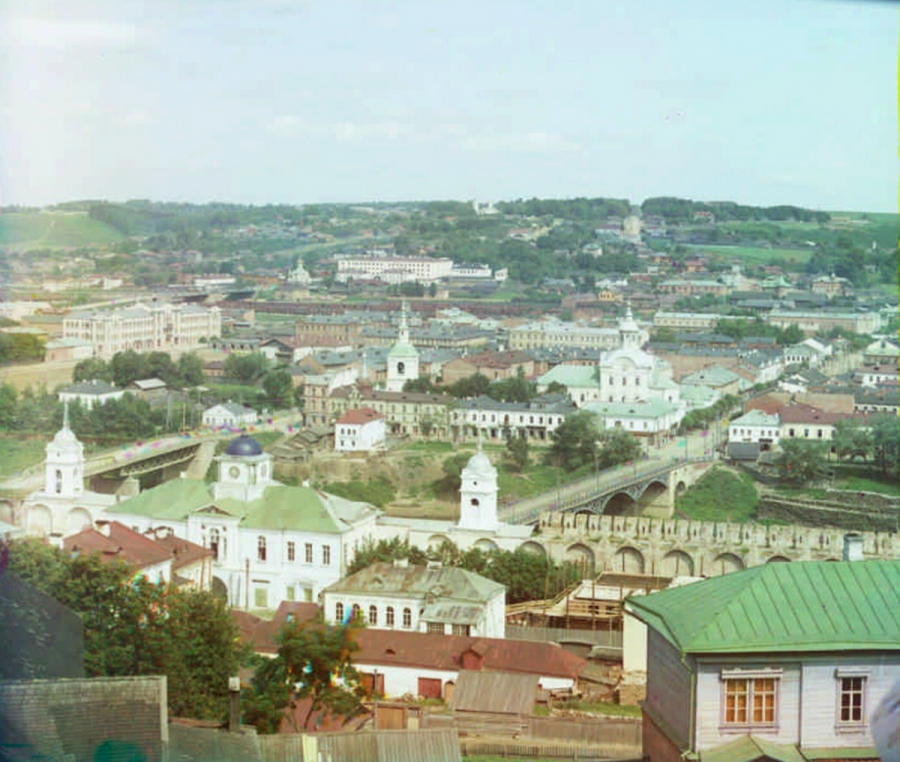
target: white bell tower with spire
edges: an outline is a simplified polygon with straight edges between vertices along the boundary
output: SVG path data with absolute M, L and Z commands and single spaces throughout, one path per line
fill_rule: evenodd
M 387 358 L 387 378 L 386 387 L 387 391 L 402 391 L 405 381 L 418 379 L 419 373 L 419 358 L 417 350 L 410 342 L 407 321 L 407 304 L 404 299 L 402 306 L 398 340 L 389 351 Z
M 75 436 L 69 427 L 68 416 L 68 400 L 64 404 L 64 419 L 62 429 L 58 431 L 46 448 L 45 481 L 45 494 L 63 497 L 80 497 L 84 491 L 84 461 L 83 445 Z
M 482 431 L 479 427 L 478 451 L 469 461 L 461 474 L 460 503 L 460 516 L 458 527 L 462 529 L 489 531 L 495 530 L 499 523 L 497 513 L 498 492 L 497 471 L 483 451 L 482 444 Z

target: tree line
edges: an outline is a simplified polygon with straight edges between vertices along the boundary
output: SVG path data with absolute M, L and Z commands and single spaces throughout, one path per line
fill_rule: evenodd
M 199 355 L 193 352 L 182 354 L 175 362 L 167 352 L 158 351 L 147 353 L 139 353 L 133 350 L 125 350 L 114 355 L 108 362 L 98 357 L 89 358 L 78 362 L 73 369 L 73 379 L 75 383 L 93 380 L 102 380 L 122 388 L 136 380 L 159 378 L 171 388 L 185 388 L 202 384 L 204 380 L 203 363 Z
M 692 222 L 695 212 L 710 212 L 714 214 L 716 221 L 746 221 L 755 220 L 815 222 L 823 224 L 831 220 L 831 216 L 827 212 L 815 211 L 789 205 L 780 205 L 768 207 L 762 207 L 743 205 L 728 201 L 702 202 L 673 197 L 657 197 L 646 199 L 642 205 L 643 215 L 654 215 L 663 217 L 667 223 L 681 223 Z

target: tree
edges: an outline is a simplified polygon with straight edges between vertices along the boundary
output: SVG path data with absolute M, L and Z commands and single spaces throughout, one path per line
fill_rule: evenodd
M 285 368 L 269 371 L 263 379 L 262 384 L 268 405 L 273 409 L 281 409 L 290 407 L 292 399 L 293 385 L 291 375 Z
M 552 444 L 545 457 L 546 463 L 562 467 L 567 471 L 573 471 L 587 464 L 593 464 L 597 449 L 598 430 L 595 415 L 586 411 L 580 411 L 567 416 L 552 434 Z
M 148 377 L 144 357 L 133 350 L 127 350 L 115 354 L 110 362 L 110 367 L 112 374 L 114 383 L 119 387 L 123 387 L 135 380 L 143 379 Z
M 820 442 L 801 439 L 782 439 L 780 443 L 781 451 L 777 464 L 781 477 L 788 481 L 800 484 L 821 481 L 828 474 L 827 451 L 827 444 Z
M 458 398 L 463 399 L 478 397 L 487 394 L 491 384 L 490 380 L 482 374 L 477 373 L 473 375 L 462 379 L 446 388 L 448 393 Z
M 471 457 L 471 453 L 467 452 L 459 452 L 444 460 L 442 467 L 444 475 L 440 483 L 443 491 L 452 495 L 458 493 L 461 487 L 461 474 Z
M 111 383 L 113 380 L 112 370 L 102 358 L 96 357 L 80 360 L 75 366 L 73 370 L 73 380 L 75 383 L 97 379 Z
M 187 387 L 201 385 L 205 379 L 203 368 L 203 361 L 197 353 L 193 352 L 189 352 L 181 355 L 178 359 L 177 366 L 177 370 L 181 385 Z
M 883 476 L 889 472 L 896 478 L 900 469 L 900 434 L 896 417 L 891 415 L 878 415 L 870 422 L 873 450 L 875 462 L 880 466 Z
M 298 409 L 303 410 L 305 406 L 304 388 L 304 384 L 300 384 L 293 388 L 293 397 L 295 405 Z
M 362 709 L 361 700 L 365 693 L 360 674 L 352 664 L 352 655 L 360 649 L 355 637 L 361 622 L 353 621 L 347 624 L 331 627 L 316 623 L 287 622 L 277 636 L 278 648 L 275 658 L 258 661 L 250 690 L 245 693 L 244 702 L 245 721 L 256 726 L 260 733 L 276 732 L 288 708 L 295 710 L 299 701 L 309 700 L 309 706 L 301 723 L 294 730 L 309 730 L 311 718 L 318 712 L 325 711 L 348 720 Z
M 528 464 L 529 460 L 529 445 L 526 437 L 512 436 L 507 440 L 506 447 L 506 454 L 513 468 L 519 472 L 523 471 Z
M 237 642 L 237 630 L 226 604 L 210 592 L 183 591 L 149 581 L 123 563 L 108 564 L 97 554 L 73 556 L 33 539 L 11 541 L 9 548 L 9 568 L 36 587 L 78 614 L 83 622 L 85 671 L 88 677 L 167 674 L 169 709 L 174 714 L 205 719 L 220 719 L 228 708 L 228 676 L 235 674 L 246 650 Z
M 789 346 L 797 344 L 803 341 L 805 336 L 798 324 L 793 323 L 783 330 L 777 340 L 777 343 L 783 346 Z
M 638 459 L 642 453 L 642 447 L 636 438 L 631 433 L 621 428 L 615 427 L 601 431 L 598 440 L 603 444 L 597 455 L 598 466 L 602 469 Z
M 257 381 L 265 375 L 269 368 L 269 362 L 265 355 L 259 352 L 243 355 L 231 354 L 226 358 L 224 372 L 226 377 L 247 383 L 252 383 Z
M 536 383 L 525 378 L 524 369 L 520 366 L 515 377 L 503 379 L 490 384 L 487 393 L 492 399 L 507 402 L 527 402 L 536 396 Z
M 15 388 L 10 384 L 5 382 L 0 385 L 0 428 L 8 430 L 16 427 L 17 420 L 18 394 Z
M 858 419 L 849 419 L 845 418 L 835 422 L 832 440 L 835 453 L 840 461 L 849 460 L 860 458 L 865 462 L 872 448 L 872 433 L 868 427 L 864 427 Z

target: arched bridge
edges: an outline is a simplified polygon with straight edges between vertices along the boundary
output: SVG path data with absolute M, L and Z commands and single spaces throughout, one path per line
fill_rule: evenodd
M 672 460 L 668 462 L 644 461 L 608 470 L 527 499 L 506 503 L 498 507 L 499 519 L 515 523 L 537 523 L 542 513 L 581 513 L 601 515 L 670 517 L 673 511 L 675 497 L 697 481 L 712 463 L 708 458 Z

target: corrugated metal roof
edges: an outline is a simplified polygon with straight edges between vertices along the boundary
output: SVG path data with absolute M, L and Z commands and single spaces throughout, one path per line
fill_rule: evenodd
M 500 672 L 487 672 L 468 670 L 460 670 L 453 694 L 450 707 L 455 711 L 475 711 L 530 716 L 533 712 L 533 708 L 538 688 L 538 675 Z
M 900 561 L 810 562 L 763 565 L 684 586 L 628 599 L 626 607 L 685 653 L 738 653 L 787 651 L 900 650 Z
M 773 762 L 805 762 L 805 759 L 795 745 L 783 744 L 778 743 L 751 735 L 745 735 L 728 742 L 708 751 L 704 751 L 700 755 L 701 762 L 753 762 L 760 759 L 773 760 Z

